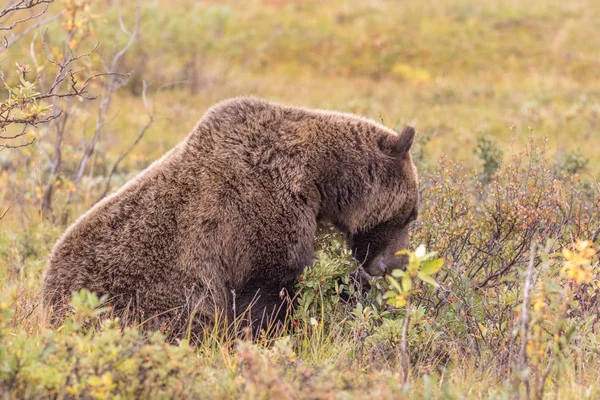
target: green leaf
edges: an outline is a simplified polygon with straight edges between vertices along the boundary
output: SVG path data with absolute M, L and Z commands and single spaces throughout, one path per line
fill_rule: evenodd
M 402 292 L 402 289 L 400 285 L 397 280 L 389 276 L 386 277 L 388 281 L 398 292 Z
M 412 275 L 414 277 L 419 269 L 420 265 L 420 261 L 415 257 L 411 257 L 408 265 L 406 270 L 408 274 Z
M 421 273 L 425 274 L 426 275 L 431 275 L 438 272 L 442 266 L 444 261 L 442 258 L 434 260 L 430 261 L 429 261 L 423 264 L 421 268 Z
M 405 274 L 402 278 L 402 283 L 403 291 L 406 292 L 410 292 L 412 289 L 413 285 L 411 277 L 407 274 Z
M 437 287 L 438 285 L 437 283 L 432 277 L 421 272 L 419 272 L 417 276 L 418 276 L 418 278 L 425 282 Z
M 422 261 L 420 262 L 426 261 L 432 258 L 437 255 L 437 252 L 430 252 L 419 258 Z
M 405 274 L 406 272 L 404 270 L 398 269 L 396 269 L 391 272 L 391 275 L 397 278 L 402 278 Z

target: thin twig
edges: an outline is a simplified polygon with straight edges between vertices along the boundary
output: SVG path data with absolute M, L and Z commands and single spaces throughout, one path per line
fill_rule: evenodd
M 5 217 L 8 212 L 12 207 L 19 199 L 20 198 L 18 198 L 14 200 L 0 216 L 0 220 L 1 220 Z
M 7 49 L 11 45 L 15 44 L 19 40 L 25 36 L 30 32 L 35 29 L 43 26 L 58 19 L 63 15 L 65 11 L 64 10 L 59 13 L 51 17 L 44 20 L 40 21 L 35 24 L 30 26 L 18 34 L 13 36 L 10 38 L 5 38 L 4 42 L 2 46 L 0 46 L 0 53 Z
M 142 97 L 145 108 L 149 118 L 148 122 L 141 128 L 138 135 L 134 141 L 118 158 L 112 167 L 107 179 L 105 187 L 102 193 L 99 197 L 94 203 L 95 204 L 107 195 L 108 191 L 110 190 L 110 186 L 111 180 L 117 169 L 120 163 L 133 149 L 140 141 L 143 137 L 145 133 L 152 124 L 154 120 L 154 114 L 150 112 L 146 96 L 147 86 L 146 81 L 143 81 L 143 86 Z
M 109 82 L 107 93 L 100 105 L 98 111 L 98 116 L 96 122 L 96 128 L 84 150 L 83 154 L 73 180 L 76 183 L 80 181 L 83 176 L 88 161 L 94 151 L 96 143 L 101 133 L 103 127 L 106 121 L 106 115 L 110 107 L 113 95 L 115 91 L 125 84 L 121 82 L 117 82 L 114 75 L 118 75 L 111 71 L 116 70 L 119 59 L 125 54 L 125 52 L 132 44 L 137 35 L 139 28 L 139 7 L 136 14 L 135 28 L 130 35 L 128 43 L 114 56 L 110 65 L 110 71 L 105 74 L 114 76 Z M 84 82 L 83 87 L 87 87 L 89 79 Z M 125 34 L 129 31 L 122 29 Z M 125 75 L 130 77 L 130 74 Z
M 528 329 L 530 320 L 529 311 L 531 284 L 535 263 L 535 243 L 532 243 L 530 251 L 530 260 L 528 269 L 526 273 L 523 297 L 521 319 L 521 323 L 522 341 L 519 354 L 519 368 L 520 372 L 524 371 L 527 366 L 527 355 L 526 351 L 528 340 Z M 529 395 L 529 384 L 528 380 L 525 380 L 526 390 Z
M 5 149 L 13 149 L 26 147 L 34 143 L 36 139 L 32 139 L 32 140 L 26 143 L 21 144 L 17 145 L 13 145 L 7 144 L 0 145 L 0 152 Z
M 47 10 L 49 6 L 55 0 L 39 0 L 35 1 L 27 0 L 22 0 L 0 11 L 0 18 L 2 18 L 10 13 L 24 10 L 31 9 L 41 4 L 45 4 L 44 8 L 39 14 L 27 17 L 23 19 L 15 21 L 10 26 L 6 27 L 0 26 L 0 30 L 11 30 L 15 28 L 17 24 L 23 23 L 30 20 L 35 19 L 44 14 Z
M 401 345 L 401 363 L 403 374 L 402 381 L 405 385 L 408 381 L 410 370 L 410 361 L 408 353 L 407 337 L 408 329 L 410 321 L 411 303 L 411 299 L 409 294 L 406 301 L 406 306 L 405 308 L 406 312 L 403 326 L 402 330 Z

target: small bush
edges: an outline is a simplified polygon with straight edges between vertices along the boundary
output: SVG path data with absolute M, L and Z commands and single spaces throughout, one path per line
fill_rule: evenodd
M 478 156 L 482 163 L 482 170 L 478 177 L 485 185 L 491 182 L 493 175 L 498 169 L 504 153 L 498 148 L 496 144 L 486 137 L 481 136 L 477 140 L 477 146 L 474 150 L 474 154 Z
M 555 168 L 557 175 L 573 175 L 579 173 L 587 167 L 589 163 L 589 158 L 583 155 L 581 151 L 569 151 L 562 154 L 557 161 Z

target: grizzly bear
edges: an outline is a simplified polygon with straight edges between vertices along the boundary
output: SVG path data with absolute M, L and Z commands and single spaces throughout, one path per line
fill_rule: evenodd
M 186 139 L 114 193 L 94 206 L 69 227 L 53 249 L 42 284 L 42 301 L 53 313 L 55 322 L 60 321 L 72 292 L 85 288 L 100 295 L 106 295 L 113 311 L 141 321 L 168 321 L 170 330 L 179 336 L 191 326 L 196 335 L 221 316 L 230 321 L 242 315 L 255 331 L 281 319 L 298 277 L 313 260 L 315 234 L 319 225 L 329 224 L 343 234 L 357 259 L 368 274 L 377 276 L 404 266 L 405 260 L 394 253 L 408 246 L 408 226 L 418 213 L 418 178 L 410 152 L 416 131 L 408 126 L 399 134 L 371 120 L 349 114 L 295 107 L 245 97 L 224 101 L 209 109 Z

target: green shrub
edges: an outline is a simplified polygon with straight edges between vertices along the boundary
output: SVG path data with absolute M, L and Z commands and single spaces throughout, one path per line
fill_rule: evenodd
M 555 168 L 557 175 L 573 175 L 579 173 L 587 167 L 589 163 L 589 158 L 583 155 L 581 151 L 570 151 L 563 153 L 557 161 Z
M 483 136 L 482 136 L 477 139 L 477 146 L 474 150 L 474 154 L 482 161 L 482 170 L 478 178 L 485 184 L 490 183 L 493 177 L 493 175 L 498 169 L 504 153 L 498 148 L 496 144 L 489 139 Z

